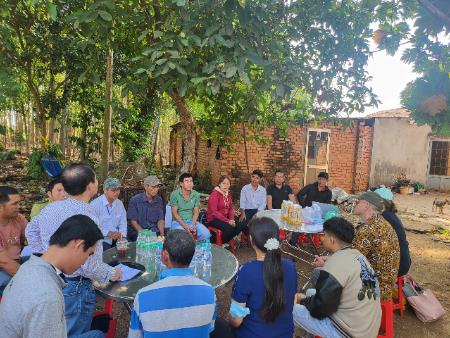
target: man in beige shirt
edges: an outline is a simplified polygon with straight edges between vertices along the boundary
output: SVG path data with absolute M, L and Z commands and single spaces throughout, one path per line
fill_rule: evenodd
M 332 338 L 350 337 L 357 338 L 373 338 L 377 337 L 381 319 L 380 291 L 378 281 L 372 268 L 366 258 L 357 250 L 352 248 L 352 243 L 355 233 L 353 225 L 344 219 L 335 217 L 324 223 L 324 235 L 323 245 L 332 255 L 326 258 L 320 257 L 316 263 L 321 267 L 318 271 L 318 278 L 314 285 L 315 289 L 309 289 L 306 294 L 297 294 L 293 311 L 294 323 L 308 332 L 317 336 Z

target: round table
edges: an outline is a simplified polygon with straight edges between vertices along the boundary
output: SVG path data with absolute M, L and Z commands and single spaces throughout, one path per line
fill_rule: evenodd
M 281 231 L 295 233 L 303 233 L 307 237 L 313 252 L 312 253 L 299 247 L 293 246 L 288 242 L 286 233 L 281 244 L 282 244 L 280 248 L 283 253 L 291 257 L 295 260 L 300 261 L 313 268 L 313 263 L 314 255 L 319 255 L 313 236 L 316 236 L 323 232 L 323 227 L 304 225 L 294 227 L 288 224 L 288 223 L 281 219 L 281 209 L 273 209 L 271 210 L 265 210 L 259 211 L 256 215 L 256 217 L 267 217 L 273 219 Z M 296 273 L 307 281 L 303 286 L 302 291 L 310 282 L 310 275 L 299 269 Z M 308 259 L 302 258 L 300 255 L 308 257 Z
M 294 227 L 295 226 L 290 225 L 285 221 L 281 219 L 281 209 L 274 209 L 270 210 L 264 210 L 257 212 L 256 217 L 267 217 L 273 219 L 280 229 L 291 232 L 295 232 L 309 234 L 315 234 L 323 232 L 323 226 L 319 227 L 317 226 L 313 226 L 302 223 L 302 225 Z
M 135 296 L 140 289 L 156 281 L 156 275 L 146 271 L 131 280 L 120 282 L 112 282 L 102 285 L 95 283 L 94 286 L 98 294 L 105 298 L 124 302 L 126 305 L 133 302 Z M 212 243 L 211 248 L 212 256 L 211 277 L 206 282 L 215 288 L 221 287 L 230 281 L 236 275 L 238 268 L 238 262 L 235 256 L 227 250 Z M 109 263 L 114 261 L 125 262 L 136 262 L 136 242 L 129 243 L 127 252 L 124 258 L 119 258 L 115 247 L 104 251 L 103 258 L 104 262 Z

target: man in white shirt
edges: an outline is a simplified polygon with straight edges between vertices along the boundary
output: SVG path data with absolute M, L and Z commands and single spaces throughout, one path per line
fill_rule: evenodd
M 266 208 L 267 196 L 266 190 L 260 183 L 263 176 L 262 171 L 257 169 L 252 172 L 250 184 L 243 186 L 240 196 L 240 213 L 239 220 L 243 226 L 242 231 L 246 234 L 248 234 L 248 229 L 247 224 L 256 213 Z
M 104 194 L 98 197 L 90 203 L 94 210 L 95 214 L 99 220 L 100 228 L 104 237 L 103 244 L 103 249 L 106 250 L 114 246 L 117 240 L 123 237 L 126 238 L 127 234 L 127 224 L 126 211 L 121 200 L 118 199 L 120 192 L 121 185 L 118 179 L 109 177 L 103 183 Z

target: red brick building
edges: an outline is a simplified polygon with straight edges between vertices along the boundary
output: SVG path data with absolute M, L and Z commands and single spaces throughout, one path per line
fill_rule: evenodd
M 263 133 L 264 138 L 269 140 L 269 144 L 259 144 L 254 141 L 247 141 L 245 146 L 243 140 L 231 146 L 232 150 L 228 151 L 225 147 L 220 147 L 199 135 L 197 150 L 197 173 L 204 176 L 207 171 L 211 174 L 212 182 L 215 185 L 220 175 L 228 175 L 232 181 L 232 189 L 236 191 L 249 182 L 249 173 L 256 169 L 261 169 L 270 182 L 274 174 L 274 169 L 281 169 L 286 173 L 289 183 L 295 192 L 306 184 L 315 180 L 319 171 L 327 171 L 330 175 L 329 186 L 334 187 L 340 187 L 347 191 L 359 191 L 366 190 L 369 184 L 370 158 L 372 145 L 373 125 L 373 119 L 350 119 L 350 126 L 346 128 L 342 125 L 321 124 L 316 127 L 310 126 L 296 126 L 289 129 L 287 137 L 282 137 L 276 129 L 268 128 Z M 170 164 L 175 167 L 181 163 L 182 153 L 181 130 L 178 124 L 173 126 L 171 134 Z

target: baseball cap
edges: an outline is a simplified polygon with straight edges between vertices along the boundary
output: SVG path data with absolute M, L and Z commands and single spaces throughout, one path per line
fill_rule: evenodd
M 381 197 L 386 200 L 391 201 L 393 200 L 393 194 L 391 190 L 385 187 L 381 188 L 379 188 L 375 190 L 375 194 L 376 193 Z
M 382 211 L 384 206 L 384 202 L 382 197 L 381 197 L 376 193 L 371 191 L 367 191 L 369 192 L 366 192 L 357 197 L 358 200 L 364 200 L 376 207 L 379 211 Z
M 328 173 L 324 172 L 321 172 L 318 174 L 318 178 L 323 178 L 327 180 L 329 179 L 329 177 Z
M 151 175 L 152 176 L 147 176 L 144 180 L 144 184 L 151 186 L 163 185 L 162 184 L 160 180 L 159 180 L 157 176 Z
M 103 188 L 106 189 L 117 189 L 121 187 L 121 185 L 120 181 L 116 178 L 109 177 L 104 181 L 103 186 Z

